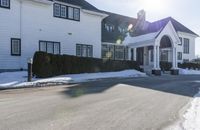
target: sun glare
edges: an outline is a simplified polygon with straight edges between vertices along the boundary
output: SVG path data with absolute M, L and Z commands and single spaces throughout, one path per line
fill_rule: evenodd
M 166 6 L 166 0 L 139 0 L 141 5 L 141 8 L 145 9 L 144 10 L 153 12 L 162 11 L 162 12 L 166 11 L 167 4 Z

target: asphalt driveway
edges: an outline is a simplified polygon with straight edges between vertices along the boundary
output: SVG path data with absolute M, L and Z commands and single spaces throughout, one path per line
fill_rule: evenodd
M 186 106 L 198 91 L 200 86 L 200 76 L 163 76 L 159 77 L 136 78 L 116 79 L 108 79 L 74 85 L 70 85 L 54 87 L 40 88 L 33 88 L 9 90 L 0 91 L 0 130 L 77 130 L 159 130 L 165 128 L 181 118 L 179 114 L 184 112 Z

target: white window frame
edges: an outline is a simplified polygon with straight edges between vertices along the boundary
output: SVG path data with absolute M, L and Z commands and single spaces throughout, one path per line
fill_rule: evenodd
M 72 7 L 68 7 L 68 19 L 72 19 L 73 21 L 74 17 L 74 8 Z
M 0 7 L 5 8 L 10 8 L 10 0 L 0 0 Z M 5 5 L 3 4 L 6 3 Z
M 54 11 L 53 10 L 54 16 L 55 17 L 61 17 L 61 5 L 57 3 L 54 3 L 53 9 Z M 56 8 L 57 5 L 58 8 Z M 57 11 L 59 12 L 56 12 Z
M 79 21 L 80 19 L 80 9 L 78 8 L 74 8 L 74 20 L 75 20 Z
M 60 42 L 49 41 L 45 41 L 41 40 L 39 42 L 39 51 L 45 52 L 53 54 L 60 54 L 61 50 L 61 47 Z M 50 53 L 48 50 L 48 43 L 50 47 L 50 43 L 52 47 L 52 51 Z M 46 47 L 47 48 L 42 49 L 42 45 L 43 43 L 45 48 Z
M 178 52 L 177 56 L 178 56 L 177 58 L 178 60 L 182 60 L 183 56 L 181 55 L 183 55 L 182 52 Z
M 183 53 L 185 54 L 189 54 L 190 52 L 190 40 L 188 38 L 184 38 L 183 49 Z
M 60 17 L 65 18 L 67 18 L 67 6 L 61 5 L 60 8 Z
M 76 56 L 85 57 L 93 57 L 93 46 L 92 45 L 82 44 L 76 44 Z
M 11 38 L 11 55 L 14 56 L 21 56 L 21 39 L 17 38 Z M 16 46 L 16 44 L 17 44 L 17 45 Z M 18 48 L 15 48 L 16 47 Z

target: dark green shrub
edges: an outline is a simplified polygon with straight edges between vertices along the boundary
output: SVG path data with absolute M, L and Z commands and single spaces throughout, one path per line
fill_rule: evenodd
M 200 64 L 196 63 L 186 62 L 188 63 L 184 62 L 186 63 L 179 63 L 178 66 L 180 68 L 187 69 L 191 69 L 198 70 L 196 69 L 200 70 Z
M 137 62 L 133 61 L 105 60 L 96 58 L 86 58 L 73 56 L 67 55 L 58 55 L 48 54 L 44 52 L 36 52 L 34 56 L 33 63 L 33 74 L 40 78 L 49 77 L 60 75 L 69 74 L 88 73 L 98 72 L 102 72 L 119 71 L 127 69 L 132 69 L 141 70 L 139 65 Z
M 160 62 L 160 67 L 162 71 L 170 71 L 172 67 L 172 63 L 170 62 L 162 62 L 164 61 Z

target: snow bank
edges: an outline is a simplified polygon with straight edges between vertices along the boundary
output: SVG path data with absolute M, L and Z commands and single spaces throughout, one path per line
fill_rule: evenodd
M 200 91 L 195 97 L 191 103 L 191 107 L 189 108 L 184 116 L 185 120 L 183 124 L 183 128 L 186 130 L 200 130 Z
M 33 86 L 37 86 L 43 84 L 54 83 L 58 84 L 69 83 L 74 83 L 85 82 L 91 80 L 95 80 L 99 79 L 108 78 L 133 77 L 146 77 L 146 74 L 135 70 L 123 70 L 125 71 L 113 72 L 95 73 L 76 74 L 66 75 L 49 78 L 41 79 L 33 79 L 33 82 L 26 82 L 27 78 L 27 73 L 26 71 L 16 72 L 12 72 L 0 73 L 0 88 L 20 87 Z
M 195 70 L 183 69 L 179 69 L 179 74 L 184 75 L 200 75 L 200 70 Z

